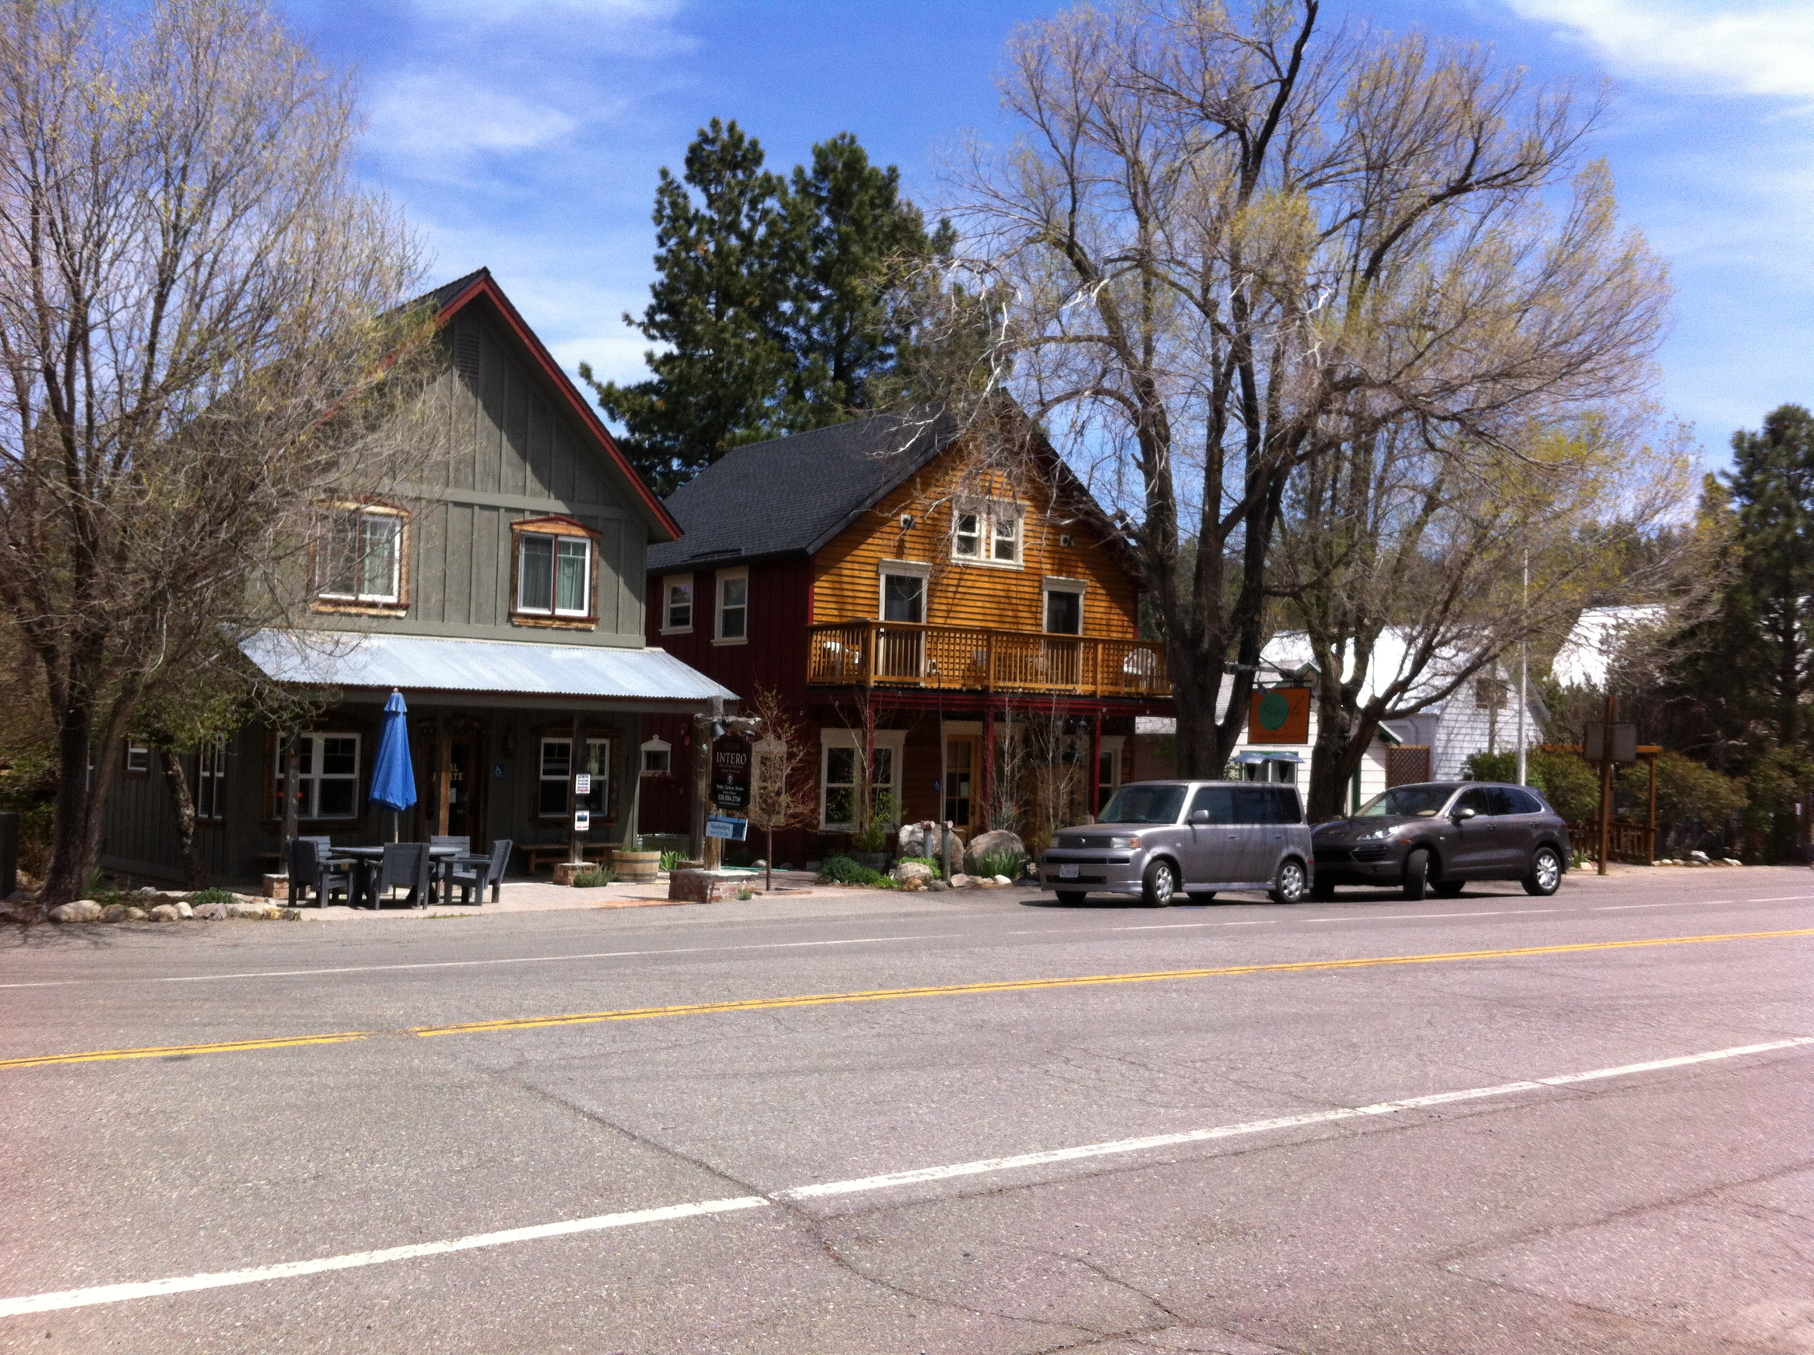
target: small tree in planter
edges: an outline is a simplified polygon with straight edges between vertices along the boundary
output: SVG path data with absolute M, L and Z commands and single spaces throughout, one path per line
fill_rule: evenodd
M 753 746 L 750 802 L 746 813 L 750 823 L 765 834 L 766 888 L 772 889 L 773 837 L 775 832 L 812 823 L 817 815 L 817 798 L 812 779 L 812 753 L 802 729 L 777 691 L 759 688 L 750 706 L 750 714 L 760 721 L 760 738 Z

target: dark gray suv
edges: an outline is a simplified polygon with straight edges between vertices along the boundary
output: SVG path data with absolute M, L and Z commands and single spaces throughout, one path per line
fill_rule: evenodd
M 1060 830 L 1041 859 L 1040 882 L 1063 903 L 1079 903 L 1091 892 L 1139 893 L 1150 906 L 1167 906 L 1181 893 L 1201 903 L 1222 890 L 1266 890 L 1276 903 L 1296 903 L 1306 896 L 1311 884 L 1311 839 L 1297 790 L 1292 786 L 1234 782 L 1157 781 L 1132 783 L 1118 791 L 1095 825 Z
M 1315 881 L 1312 897 L 1329 899 L 1339 884 L 1397 887 L 1407 899 L 1420 900 L 1427 891 L 1446 898 L 1460 894 L 1469 880 L 1517 880 L 1532 896 L 1554 895 L 1570 860 L 1567 822 L 1534 791 L 1526 787 L 1496 783 L 1432 782 L 1396 786 L 1373 798 L 1354 815 L 1317 825 L 1313 833 Z

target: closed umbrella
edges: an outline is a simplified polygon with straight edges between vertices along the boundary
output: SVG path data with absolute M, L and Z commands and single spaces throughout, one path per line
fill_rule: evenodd
M 393 811 L 393 842 L 398 838 L 396 814 L 413 806 L 417 799 L 407 728 L 407 706 L 399 691 L 394 690 L 384 707 L 384 723 L 374 768 L 370 797 L 373 802 Z

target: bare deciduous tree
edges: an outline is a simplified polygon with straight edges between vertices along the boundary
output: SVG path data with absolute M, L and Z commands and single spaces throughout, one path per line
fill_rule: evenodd
M 773 833 L 817 822 L 818 811 L 815 746 L 783 697 L 772 689 L 759 689 L 748 704 L 748 713 L 760 722 L 752 752 L 751 794 L 747 814 L 750 824 L 765 833 L 766 888 L 773 890 Z
M 1523 642 L 1552 653 L 1584 605 L 1669 595 L 1684 604 L 1698 592 L 1692 578 L 1706 554 L 1694 534 L 1667 531 L 1690 508 L 1694 460 L 1679 428 L 1647 443 L 1642 426 L 1589 417 L 1569 427 L 1532 426 L 1508 448 L 1442 442 L 1414 423 L 1391 424 L 1301 469 L 1287 493 L 1272 567 L 1273 591 L 1287 600 L 1286 621 L 1302 627 L 1299 655 L 1314 664 L 1318 723 L 1307 797 L 1312 820 L 1332 818 L 1378 727 L 1455 698 L 1476 681 L 1495 681 L 1501 662 Z
M 1580 153 L 1595 110 L 1494 68 L 1484 51 L 1357 29 L 1318 33 L 1319 0 L 1232 7 L 1189 0 L 1131 0 L 1075 10 L 1023 29 L 1011 46 L 1004 95 L 1026 134 L 1005 154 L 976 153 L 960 176 L 964 224 L 993 281 L 965 295 L 1010 297 L 992 367 L 1124 518 L 1168 653 L 1177 703 L 1179 772 L 1219 774 L 1240 732 L 1263 636 L 1268 561 L 1288 482 L 1298 468 L 1408 416 L 1452 439 L 1498 446 L 1529 420 L 1624 396 L 1643 385 L 1668 294 L 1662 268 L 1636 236 L 1621 232 L 1608 174 Z
M 8 413 L 0 434 L 0 601 L 45 672 L 61 765 L 53 851 L 42 901 L 52 904 L 79 896 L 92 873 L 119 743 L 136 704 L 180 673 L 186 657 L 284 619 L 302 596 L 310 516 L 325 486 L 352 494 L 371 481 L 394 403 L 418 388 L 402 376 L 434 349 L 424 317 L 394 308 L 415 276 L 414 247 L 395 213 L 352 183 L 357 122 L 351 85 L 327 72 L 258 0 L 162 0 L 126 19 L 80 0 L 9 5 L 0 19 L 0 384 Z

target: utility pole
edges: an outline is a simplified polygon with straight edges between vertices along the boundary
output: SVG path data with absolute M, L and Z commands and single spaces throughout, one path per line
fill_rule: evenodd
M 1528 550 L 1524 552 L 1522 576 L 1522 608 L 1519 686 L 1517 720 L 1517 783 L 1521 786 L 1528 785 L 1526 721 L 1528 704 L 1528 609 L 1529 557 Z

